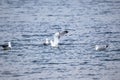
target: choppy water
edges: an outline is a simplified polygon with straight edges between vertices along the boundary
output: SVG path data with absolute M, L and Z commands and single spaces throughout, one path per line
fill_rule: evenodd
M 0 80 L 120 80 L 120 0 L 0 0 L 0 44 L 6 41 L 11 41 L 13 48 L 10 50 L 5 51 L 0 48 Z M 67 30 L 69 31 L 68 35 L 64 36 L 61 40 L 59 48 L 53 48 L 50 46 L 43 46 L 42 44 L 46 37 L 52 38 L 53 33 L 63 30 Z M 93 47 L 97 44 L 109 44 L 108 50 L 104 51 L 95 51 Z

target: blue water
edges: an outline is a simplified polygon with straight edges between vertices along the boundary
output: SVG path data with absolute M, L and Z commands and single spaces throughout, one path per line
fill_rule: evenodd
M 3 50 L 0 47 L 0 80 L 120 80 L 120 0 L 0 0 L 0 44 L 8 41 L 12 41 L 12 50 Z M 53 34 L 58 31 L 62 31 L 67 29 L 69 32 L 67 35 L 62 37 L 60 43 L 59 48 L 54 48 L 50 46 L 46 46 L 42 45 L 46 37 L 52 38 Z M 110 44 L 106 51 L 96 51 L 93 47 L 97 44 Z

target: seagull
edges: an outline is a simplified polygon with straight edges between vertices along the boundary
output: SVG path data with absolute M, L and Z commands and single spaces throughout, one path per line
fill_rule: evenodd
M 45 45 L 49 45 L 49 44 L 53 47 L 58 47 L 59 41 L 59 40 L 61 37 L 62 36 L 63 36 L 68 33 L 68 31 L 65 31 L 61 32 L 56 32 L 53 37 L 53 40 L 48 40 L 47 38 L 44 44 Z
M 109 46 L 107 45 L 95 45 L 95 50 L 100 51 L 107 50 L 105 49 Z
M 11 43 L 12 42 L 8 42 L 5 44 L 0 45 L 4 50 L 7 50 L 12 48 Z
M 43 45 L 49 45 L 50 43 L 48 38 L 46 38 L 45 43 L 44 41 Z
M 58 32 L 57 31 L 54 35 L 54 40 L 50 40 L 50 43 L 52 47 L 58 47 L 58 45 L 60 37 L 60 33 Z

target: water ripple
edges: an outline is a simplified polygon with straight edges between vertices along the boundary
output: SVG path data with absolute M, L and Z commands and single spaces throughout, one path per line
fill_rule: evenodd
M 5 42 L 10 41 L 12 42 L 12 50 L 4 50 L 0 46 L 0 79 L 3 80 L 61 80 L 119 80 L 120 68 L 119 69 L 120 63 L 120 29 L 119 25 L 120 20 L 119 16 L 120 12 L 120 0 L 66 0 L 68 1 L 62 0 L 0 0 L 0 45 Z M 50 46 L 44 46 L 43 43 L 46 38 L 52 39 L 55 32 L 64 30 L 68 30 L 70 32 L 65 36 L 61 37 L 60 41 L 59 48 L 54 48 Z M 94 49 L 96 44 L 109 44 L 109 47 L 104 51 L 97 51 Z

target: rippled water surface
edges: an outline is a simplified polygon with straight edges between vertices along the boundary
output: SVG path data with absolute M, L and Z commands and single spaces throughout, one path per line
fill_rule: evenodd
M 0 0 L 0 44 L 8 41 L 12 41 L 12 50 L 3 50 L 0 47 L 0 80 L 120 80 L 120 0 Z M 54 48 L 50 46 L 45 46 L 42 44 L 46 38 L 52 39 L 54 33 L 58 31 L 62 31 L 67 29 L 69 32 L 68 34 L 62 37 L 60 43 L 59 48 Z M 104 51 L 96 51 L 93 47 L 97 44 L 109 44 L 109 47 Z

